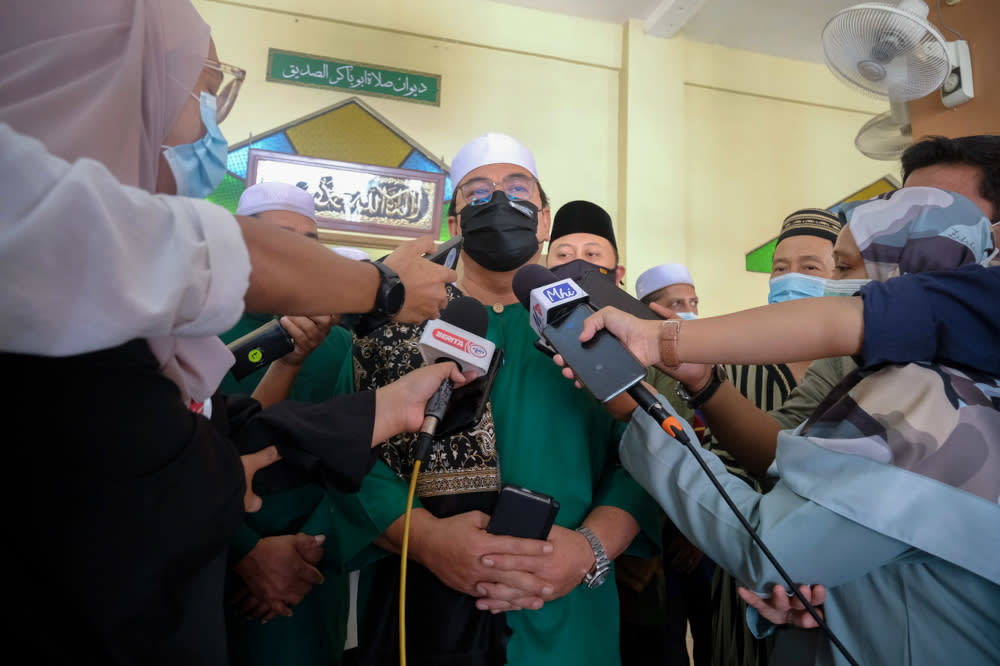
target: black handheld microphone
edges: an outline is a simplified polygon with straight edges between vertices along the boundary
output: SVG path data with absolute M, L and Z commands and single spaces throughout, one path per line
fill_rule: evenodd
M 529 310 L 532 328 L 561 356 L 583 385 L 601 402 L 606 402 L 625 391 L 648 413 L 661 424 L 672 418 L 642 383 L 647 371 L 623 344 L 607 330 L 601 330 L 589 341 L 582 343 L 579 339 L 583 321 L 595 311 L 590 302 L 589 295 L 571 278 L 558 279 L 551 271 L 537 264 L 530 264 L 521 268 L 513 278 L 513 289 L 520 302 Z M 684 436 L 682 428 L 677 422 L 672 429 Z
M 231 370 L 232 374 L 237 381 L 241 380 L 250 374 L 294 350 L 294 342 L 291 337 L 281 325 L 279 319 L 274 319 L 226 345 L 235 357 L 235 362 Z
M 439 319 L 427 321 L 418 346 L 426 364 L 446 361 L 455 362 L 460 371 L 474 370 L 478 378 L 489 373 L 496 346 L 484 337 L 488 328 L 488 315 L 480 302 L 473 298 L 464 296 L 452 300 L 442 312 Z M 428 401 L 425 411 L 425 419 L 418 436 L 415 449 L 415 459 L 425 462 L 430 451 L 430 446 L 436 434 L 438 426 L 445 416 L 453 390 L 453 381 L 447 377 Z

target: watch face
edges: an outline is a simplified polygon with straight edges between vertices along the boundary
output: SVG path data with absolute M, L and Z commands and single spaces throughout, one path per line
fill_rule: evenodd
M 592 589 L 598 587 L 603 584 L 606 580 L 611 570 L 606 570 L 601 572 L 594 576 L 590 582 L 588 583 L 588 587 Z
M 385 304 L 387 313 L 391 315 L 397 314 L 402 308 L 405 297 L 405 289 L 403 284 L 398 280 L 389 291 L 387 295 Z

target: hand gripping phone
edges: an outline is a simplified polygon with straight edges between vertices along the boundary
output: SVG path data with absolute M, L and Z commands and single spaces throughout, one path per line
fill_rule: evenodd
M 543 540 L 547 538 L 559 508 L 559 503 L 553 497 L 511 484 L 504 484 L 501 489 L 498 500 L 487 528 L 487 532 L 498 535 L 504 535 Z
M 433 253 L 425 257 L 430 261 L 454 270 L 458 260 L 462 247 L 463 237 L 459 235 L 452 238 L 438 246 Z

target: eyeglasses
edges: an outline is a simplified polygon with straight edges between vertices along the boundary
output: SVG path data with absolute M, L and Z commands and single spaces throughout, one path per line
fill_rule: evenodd
M 533 177 L 521 174 L 512 174 L 504 177 L 501 183 L 497 183 L 485 178 L 473 178 L 458 186 L 458 188 L 466 202 L 470 205 L 481 205 L 490 201 L 495 190 L 501 188 L 509 200 L 528 200 L 533 196 L 536 190 L 536 182 Z
M 204 67 L 220 72 L 223 78 L 216 95 L 216 103 L 217 113 L 216 122 L 220 123 L 227 117 L 233 106 L 246 75 L 245 70 L 228 64 L 206 59 Z

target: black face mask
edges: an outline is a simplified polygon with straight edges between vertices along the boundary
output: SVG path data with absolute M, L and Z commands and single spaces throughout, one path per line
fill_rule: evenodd
M 490 271 L 501 272 L 511 271 L 523 265 L 533 257 L 539 246 L 537 238 L 537 206 L 527 200 L 510 201 L 504 192 L 497 190 L 488 203 L 477 205 L 468 205 L 459 212 L 460 226 L 464 240 L 463 249 L 474 261 Z
M 587 273 L 596 272 L 614 285 L 617 271 L 594 264 L 582 259 L 577 259 L 561 265 L 550 268 L 551 272 L 559 279 L 571 278 L 578 283 Z

